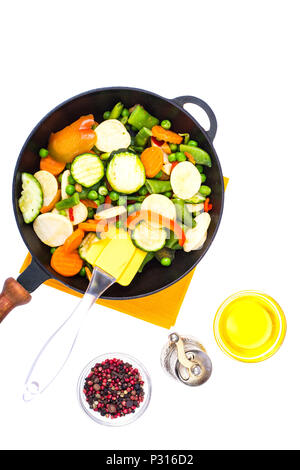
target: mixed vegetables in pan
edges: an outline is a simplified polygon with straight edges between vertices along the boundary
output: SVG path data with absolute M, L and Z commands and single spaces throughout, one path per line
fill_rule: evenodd
M 102 123 L 96 123 L 92 114 L 83 116 L 63 129 L 50 135 L 48 147 L 40 149 L 40 170 L 33 174 L 22 173 L 22 193 L 18 203 L 26 223 L 33 223 L 33 228 L 38 238 L 51 249 L 51 267 L 63 276 L 81 275 L 90 278 L 92 269 L 100 252 L 105 248 L 106 240 L 113 238 L 118 231 L 139 251 L 136 259 L 140 273 L 146 263 L 155 258 L 164 266 L 170 266 L 178 249 L 186 252 L 202 249 L 211 219 L 209 213 L 212 208 L 210 201 L 211 188 L 206 184 L 205 168 L 211 168 L 211 157 L 187 134 L 173 132 L 170 120 L 160 121 L 138 104 L 127 110 L 119 101 L 112 110 L 104 112 Z

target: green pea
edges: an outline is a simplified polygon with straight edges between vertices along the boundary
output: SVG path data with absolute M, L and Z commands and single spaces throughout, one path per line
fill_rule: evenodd
M 205 182 L 207 178 L 205 174 L 203 173 L 201 173 L 201 183 L 204 183 Z
M 200 165 L 196 165 L 196 167 L 200 173 L 203 173 L 203 169 L 204 170 L 202 165 L 198 164 Z
M 95 212 L 93 208 L 88 208 L 88 218 L 94 218 L 94 216 Z
M 169 145 L 172 152 L 176 152 L 178 149 L 178 148 L 177 144 L 174 144 L 173 143 L 169 144 Z
M 100 155 L 100 159 L 106 161 L 104 160 L 108 160 L 110 157 L 110 152 L 105 152 L 107 153 L 103 153 Z
M 103 118 L 105 120 L 109 119 L 110 115 L 110 111 L 106 111 L 105 113 L 104 111 Z
M 43 148 L 42 147 L 39 151 L 39 155 L 42 159 L 43 158 L 47 157 L 49 152 L 48 151 L 47 149 Z
M 163 194 L 163 195 L 169 198 L 171 198 L 172 194 L 172 191 L 168 191 L 164 193 Z
M 73 175 L 69 175 L 68 178 L 68 182 L 70 185 L 74 185 L 76 182 L 72 176 Z
M 121 116 L 124 117 L 128 117 L 130 114 L 129 110 L 126 108 L 125 107 L 122 111 Z
M 82 267 L 79 273 L 80 276 L 82 277 L 86 277 L 86 271 L 84 267 Z
M 105 196 L 103 195 L 99 195 L 97 201 L 99 201 L 99 205 L 104 203 L 105 201 Z
M 98 190 L 99 195 L 106 196 L 108 193 L 108 191 L 106 187 L 104 186 L 100 186 Z
M 66 210 L 60 210 L 59 213 L 59 215 L 66 216 L 67 214 Z
M 118 204 L 119 206 L 126 205 L 127 203 L 127 196 L 120 195 L 118 200 Z
M 72 196 L 75 192 L 75 187 L 71 184 L 70 184 L 66 186 L 65 191 L 68 194 L 66 195 Z
M 62 181 L 62 173 L 58 175 L 58 182 L 61 183 Z
M 172 153 L 169 155 L 168 156 L 169 163 L 170 161 L 171 163 L 175 161 L 176 161 L 177 157 L 176 158 L 176 153 Z
M 186 160 L 186 157 L 184 153 L 182 152 L 177 152 L 176 155 L 176 159 L 178 162 L 182 162 Z
M 52 254 L 56 251 L 56 247 L 52 247 L 50 250 L 51 255 Z
M 156 179 L 160 179 L 161 178 L 163 174 L 162 170 L 160 170 L 158 174 L 155 176 L 153 177 Z
M 198 142 L 194 140 L 189 140 L 187 144 L 188 145 L 195 147 L 198 147 Z
M 163 257 L 160 262 L 162 266 L 170 266 L 171 264 L 171 259 L 167 257 Z
M 127 210 L 128 214 L 130 214 L 136 211 L 135 204 L 130 204 L 129 206 L 128 204 Z
M 97 191 L 93 190 L 92 190 L 90 191 L 89 192 L 87 197 L 89 198 L 87 199 L 94 200 L 98 199 L 98 195 Z
M 211 193 L 211 189 L 210 187 L 205 185 L 201 185 L 200 189 L 199 191 L 202 196 L 209 196 Z
M 117 201 L 119 198 L 119 194 L 117 192 L 113 191 L 112 190 L 109 194 L 110 199 L 113 201 Z
M 139 195 L 143 196 L 149 193 L 148 192 L 148 191 L 146 187 L 144 186 L 141 188 L 140 188 L 139 192 L 138 190 Z
M 171 128 L 171 122 L 168 120 L 163 120 L 161 123 L 161 127 L 162 127 L 167 130 Z

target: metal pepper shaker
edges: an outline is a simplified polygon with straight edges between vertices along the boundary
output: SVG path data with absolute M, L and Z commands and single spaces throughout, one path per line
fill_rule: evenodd
M 161 357 L 161 364 L 164 370 L 175 379 L 189 386 L 197 386 L 201 385 L 207 381 L 211 375 L 212 371 L 212 364 L 210 359 L 201 343 L 193 337 L 187 336 L 181 336 L 174 332 L 169 335 L 169 340 L 162 350 Z

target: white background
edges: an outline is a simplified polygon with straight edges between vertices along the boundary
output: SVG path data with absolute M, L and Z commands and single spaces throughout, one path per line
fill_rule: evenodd
M 49 335 L 76 305 L 77 299 L 42 285 L 34 294 L 31 303 L 12 312 L 0 326 L 0 403 L 1 449 L 254 449 L 299 448 L 299 201 L 299 18 L 297 1 L 176 1 L 46 1 L 6 2 L 1 11 L 1 198 L 1 283 L 9 276 L 16 276 L 26 251 L 14 221 L 11 200 L 11 187 L 13 171 L 20 148 L 33 127 L 50 109 L 71 96 L 93 88 L 117 85 L 138 87 L 150 90 L 169 98 L 189 94 L 202 98 L 213 108 L 218 120 L 218 132 L 214 143 L 226 176 L 230 177 L 222 223 L 213 245 L 198 267 L 181 309 L 175 329 L 182 333 L 193 334 L 205 345 L 213 362 L 213 376 L 203 387 L 192 389 L 177 383 L 163 373 L 159 363 L 160 350 L 167 339 L 168 331 L 97 305 L 89 314 L 75 350 L 64 371 L 43 396 L 30 404 L 23 404 L 21 398 L 24 380 L 33 359 Z M 79 408 L 75 391 L 77 379 L 83 366 L 96 355 L 114 350 L 128 352 L 144 363 L 150 372 L 153 384 L 153 396 L 147 413 L 135 423 L 123 428 L 106 428 L 94 423 Z M 212 327 L 214 315 L 220 303 L 229 295 L 241 289 L 257 289 L 273 295 L 282 306 L 287 316 L 288 332 L 283 346 L 275 356 L 263 363 L 251 365 L 236 362 L 223 354 L 215 344 Z M 203 116 L 190 109 L 205 124 Z

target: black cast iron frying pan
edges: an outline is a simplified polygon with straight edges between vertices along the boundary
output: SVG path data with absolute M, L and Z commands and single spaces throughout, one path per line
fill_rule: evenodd
M 103 298 L 112 300 L 131 299 L 149 295 L 168 287 L 186 275 L 197 265 L 209 248 L 217 232 L 221 219 L 224 201 L 224 192 L 223 177 L 220 162 L 213 146 L 213 142 L 217 128 L 217 122 L 214 114 L 210 107 L 201 99 L 191 96 L 183 96 L 172 99 L 166 99 L 154 93 L 139 89 L 123 87 L 114 87 L 96 89 L 83 93 L 65 101 L 47 114 L 36 126 L 27 139 L 21 151 L 16 164 L 13 182 L 13 207 L 18 227 L 23 240 L 32 256 L 31 265 L 18 277 L 17 282 L 11 278 L 6 281 L 0 299 L 0 322 L 14 306 L 28 302 L 31 298 L 29 294 L 45 281 L 52 278 L 81 293 L 85 292 L 88 284 L 87 280 L 79 276 L 71 278 L 65 278 L 54 271 L 50 266 L 50 250 L 36 236 L 31 225 L 25 224 L 21 213 L 18 207 L 18 201 L 21 191 L 21 172 L 35 173 L 39 168 L 39 159 L 38 152 L 41 147 L 47 147 L 48 139 L 51 132 L 56 132 L 85 114 L 94 114 L 96 120 L 100 118 L 105 110 L 112 108 L 116 102 L 122 101 L 127 108 L 137 103 L 141 104 L 153 115 L 161 119 L 171 119 L 173 131 L 190 133 L 191 137 L 199 142 L 199 146 L 208 152 L 212 159 L 212 167 L 207 172 L 207 183 L 212 189 L 213 209 L 211 213 L 212 220 L 204 247 L 199 251 L 194 251 L 187 254 L 182 251 L 176 252 L 176 257 L 170 268 L 162 268 L 158 263 L 152 262 L 147 265 L 142 273 L 137 275 L 129 286 L 124 287 L 116 283 L 106 291 Z M 206 132 L 199 124 L 183 107 L 187 103 L 193 103 L 200 107 L 207 113 L 210 123 L 210 129 Z

